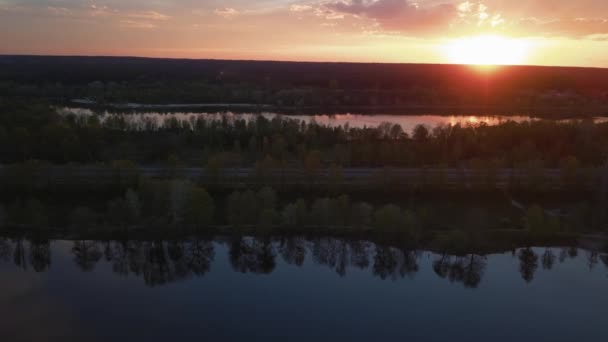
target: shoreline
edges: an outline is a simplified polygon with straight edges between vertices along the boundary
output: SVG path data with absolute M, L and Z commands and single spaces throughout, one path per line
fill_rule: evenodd
M 260 112 L 267 111 L 281 112 L 292 115 L 311 115 L 316 114 L 337 115 L 351 113 L 357 113 L 371 115 L 377 114 L 388 115 L 439 115 L 443 116 L 458 115 L 473 115 L 471 112 L 484 113 L 474 115 L 506 116 L 529 116 L 533 118 L 548 119 L 568 119 L 602 117 L 608 117 L 608 106 L 595 107 L 591 105 L 588 110 L 583 107 L 546 106 L 538 108 L 527 106 L 520 106 L 508 107 L 492 105 L 419 105 L 415 104 L 401 105 L 355 106 L 284 106 L 272 104 L 234 103 L 151 104 L 137 103 L 100 103 L 93 100 L 83 99 L 72 99 L 65 104 L 78 105 L 88 109 L 114 110 L 132 112 L 155 110 L 165 111 L 188 110 L 227 110 Z M 575 110 L 580 114 L 572 114 Z M 587 112 L 581 114 L 583 110 Z
M 172 227 L 146 229 L 120 228 L 109 230 L 105 227 L 98 227 L 81 232 L 75 231 L 71 228 L 61 228 L 37 227 L 21 225 L 0 228 L 0 237 L 31 239 L 74 241 L 84 240 L 115 241 L 142 241 L 163 240 L 170 241 L 196 239 L 214 240 L 235 237 L 248 237 L 265 239 L 303 238 L 307 239 L 330 238 L 358 241 L 367 241 L 372 243 L 400 248 L 420 249 L 441 253 L 465 254 L 469 253 L 488 254 L 510 251 L 518 248 L 533 247 L 560 246 L 576 247 L 592 250 L 608 250 L 608 235 L 601 233 L 572 233 L 568 232 L 552 233 L 536 233 L 523 229 L 493 229 L 469 232 L 459 229 L 437 230 L 422 231 L 416 239 L 410 233 L 401 231 L 380 231 L 369 228 L 363 229 L 350 226 L 338 227 L 329 227 L 309 226 L 296 229 L 289 227 L 277 226 L 261 228 L 253 225 L 242 227 L 223 225 L 209 226 L 202 229 L 176 229 Z M 451 233 L 464 233 L 466 241 L 451 241 Z

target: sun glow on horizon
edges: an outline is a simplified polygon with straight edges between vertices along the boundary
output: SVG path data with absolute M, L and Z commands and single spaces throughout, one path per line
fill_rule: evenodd
M 453 40 L 443 47 L 444 53 L 450 63 L 486 66 L 499 65 L 519 65 L 525 63 L 532 47 L 530 42 L 520 39 L 516 39 L 493 35 L 483 35 L 481 36 L 470 37 Z

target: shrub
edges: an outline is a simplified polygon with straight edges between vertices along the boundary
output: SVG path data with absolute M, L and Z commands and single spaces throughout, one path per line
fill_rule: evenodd
M 213 223 L 213 219 L 215 208 L 214 200 L 204 188 L 195 187 L 190 195 L 189 201 L 186 205 L 185 218 L 186 223 L 199 227 L 209 225 Z
M 543 210 L 540 206 L 536 205 L 532 205 L 527 211 L 525 219 L 525 224 L 527 229 L 534 232 L 541 232 L 545 230 L 546 226 L 545 222 L 545 218 Z
M 322 198 L 320 199 L 316 199 L 312 205 L 310 218 L 312 223 L 316 225 L 323 226 L 327 226 L 330 222 L 330 200 L 327 198 Z
M 367 203 L 358 203 L 352 206 L 352 210 L 351 219 L 352 224 L 357 227 L 369 227 L 372 222 L 373 206 Z
M 374 212 L 374 223 L 376 228 L 383 231 L 395 231 L 403 229 L 406 222 L 404 214 L 402 210 L 398 206 L 392 205 L 386 205 Z
M 298 225 L 297 208 L 296 204 L 291 203 L 293 204 L 289 204 L 284 207 L 281 213 L 281 221 L 284 225 L 293 227 Z

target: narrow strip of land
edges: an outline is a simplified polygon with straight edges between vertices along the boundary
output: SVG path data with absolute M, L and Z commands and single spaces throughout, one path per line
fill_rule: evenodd
M 598 173 L 589 174 L 581 172 L 567 180 L 560 169 L 540 169 L 531 171 L 518 169 L 478 170 L 463 168 L 346 168 L 342 169 L 322 168 L 311 170 L 293 167 L 264 169 L 252 168 L 222 168 L 213 170 L 201 167 L 186 167 L 144 166 L 133 168 L 120 168 L 96 165 L 68 166 L 45 166 L 37 168 L 32 174 L 39 178 L 56 183 L 112 183 L 117 177 L 141 176 L 153 179 L 182 178 L 193 180 L 202 184 L 232 186 L 244 186 L 261 184 L 272 185 L 276 184 L 291 185 L 313 184 L 318 185 L 331 185 L 360 186 L 383 184 L 392 185 L 439 185 L 448 187 L 463 186 L 470 187 L 478 185 L 497 187 L 506 187 L 514 185 L 529 185 L 536 182 L 548 188 L 560 188 L 566 186 L 579 186 L 590 185 L 601 180 Z M 0 166 L 0 177 L 15 177 L 9 166 Z

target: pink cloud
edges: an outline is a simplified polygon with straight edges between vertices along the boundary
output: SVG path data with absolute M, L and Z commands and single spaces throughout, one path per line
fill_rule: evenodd
M 555 17 L 554 13 L 564 13 L 559 9 L 568 8 L 577 8 L 569 2 L 559 1 L 552 3 L 545 1 L 534 2 L 534 5 L 488 0 L 483 2 L 473 1 L 426 1 L 414 2 L 414 0 L 334 0 L 323 5 L 321 9 L 329 13 L 346 15 L 373 20 L 382 31 L 418 35 L 472 34 L 476 32 L 487 32 L 506 29 L 506 32 L 517 35 L 578 38 L 608 34 L 608 17 L 575 16 L 581 11 L 566 13 L 559 17 Z M 521 17 L 520 11 L 536 15 Z M 608 1 L 605 6 L 608 11 Z
M 392 31 L 413 33 L 438 31 L 447 29 L 452 21 L 458 18 L 458 9 L 454 4 L 448 3 L 443 3 L 422 7 L 417 3 L 404 0 L 378 0 L 374 1 L 354 0 L 348 1 L 341 1 L 324 4 L 326 8 L 334 12 L 368 18 L 376 21 L 383 30 Z

